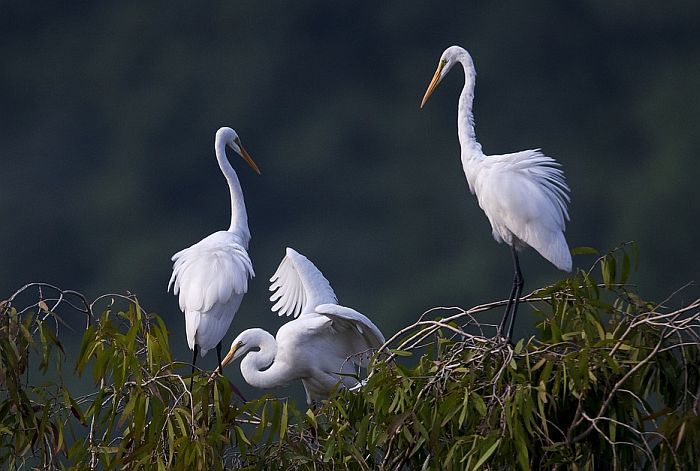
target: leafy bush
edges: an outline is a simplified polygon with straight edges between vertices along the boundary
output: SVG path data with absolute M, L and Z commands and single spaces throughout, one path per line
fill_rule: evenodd
M 479 313 L 506 305 L 500 301 L 468 309 L 436 308 L 392 337 L 374 360 L 361 389 L 340 391 L 317 408 L 299 410 L 290 402 L 266 396 L 243 404 L 233 395 L 228 380 L 198 373 L 192 395 L 188 389 L 189 364 L 172 361 L 166 326 L 158 316 L 146 313 L 134 297 L 108 296 L 89 304 L 80 295 L 43 284 L 27 285 L 2 304 L 0 335 L 0 460 L 11 468 L 160 469 L 295 469 L 524 469 L 555 468 L 596 469 L 662 468 L 699 469 L 700 423 L 698 416 L 700 320 L 700 299 L 673 307 L 674 297 L 659 303 L 645 302 L 626 281 L 637 256 L 629 245 L 599 258 L 592 268 L 524 297 L 540 318 L 538 335 L 509 346 L 494 339 L 495 327 L 478 321 Z M 66 355 L 59 339 L 60 308 L 84 312 L 88 323 L 75 366 L 76 373 L 90 375 L 96 391 L 75 397 L 63 378 Z M 18 296 L 30 292 L 39 287 L 39 300 L 19 309 Z M 28 366 L 37 360 L 39 378 L 27 374 Z M 98 316 L 96 306 L 107 303 Z

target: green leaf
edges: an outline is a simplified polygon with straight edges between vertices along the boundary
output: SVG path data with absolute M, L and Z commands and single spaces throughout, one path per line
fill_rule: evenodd
M 486 406 L 482 398 L 478 393 L 472 392 L 471 397 L 474 403 L 474 407 L 479 414 L 483 417 L 486 415 L 486 410 L 487 412 Z
M 463 399 L 461 412 L 458 420 L 460 429 L 462 427 L 467 416 L 468 410 L 468 399 L 470 395 L 468 388 L 464 388 L 464 395 Z
M 520 354 L 523 348 L 524 344 L 524 339 L 521 338 L 516 344 L 514 348 L 514 353 L 516 354 Z
M 252 444 L 249 440 L 245 434 L 245 433 L 241 427 L 235 424 L 234 429 L 237 435 L 240 439 L 241 440 L 248 445 L 252 445 Z
M 621 272 L 620 277 L 620 283 L 626 283 L 627 280 L 630 272 L 630 258 L 626 252 L 624 253 L 623 254 L 623 260 Z
M 175 437 L 175 431 L 171 420 L 169 417 L 166 421 L 167 430 L 168 450 L 168 466 L 170 467 L 172 464 L 175 451 L 175 445 L 174 447 Z
M 314 429 L 317 429 L 318 427 L 317 421 L 313 411 L 311 409 L 307 409 L 306 414 L 305 414 L 308 418 L 310 423 Z
M 74 416 L 78 419 L 81 425 L 86 425 L 85 418 L 79 406 L 66 389 L 63 389 L 64 400 L 66 405 Z
M 572 255 L 584 255 L 588 254 L 597 255 L 598 251 L 594 248 L 586 246 L 579 246 L 571 249 L 571 251 L 570 251 Z
M 288 418 L 288 405 L 286 400 L 283 404 L 280 425 L 280 441 L 284 441 L 287 432 Z
M 498 447 L 500 445 L 501 439 L 499 438 L 491 445 L 487 451 L 483 453 L 475 465 L 473 469 L 480 469 L 483 464 L 488 460 Z
M 604 283 L 608 286 L 615 284 L 616 278 L 616 262 L 614 257 L 608 254 L 602 261 L 601 266 L 601 270 Z
M 118 426 L 121 427 L 130 417 L 136 405 L 138 395 L 134 394 L 130 398 L 127 404 L 124 408 L 118 421 Z
M 401 357 L 409 357 L 413 355 L 412 352 L 408 351 L 401 350 L 395 349 L 391 349 L 390 352 L 395 355 Z

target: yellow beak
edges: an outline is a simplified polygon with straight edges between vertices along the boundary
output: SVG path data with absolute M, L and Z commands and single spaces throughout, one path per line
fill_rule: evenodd
M 430 96 L 437 86 L 439 82 L 442 69 L 443 69 L 446 63 L 444 60 L 441 60 L 438 65 L 437 69 L 426 91 L 421 103 L 420 108 L 422 109 Z
M 237 344 L 232 345 L 230 350 L 222 360 L 221 366 L 223 367 L 225 366 L 233 360 L 236 352 L 241 345 L 240 343 L 235 343 Z
M 240 153 L 241 156 L 255 172 L 260 176 L 261 172 L 259 168 L 252 158 L 248 153 L 239 140 L 237 143 L 239 147 L 241 152 Z
M 236 343 L 238 344 L 234 344 L 226 355 L 222 360 L 221 365 L 221 369 L 229 363 L 234 360 L 235 353 L 240 346 L 240 344 Z M 212 380 L 216 375 L 217 373 L 220 374 L 224 374 L 218 369 L 220 368 L 217 368 L 212 376 Z

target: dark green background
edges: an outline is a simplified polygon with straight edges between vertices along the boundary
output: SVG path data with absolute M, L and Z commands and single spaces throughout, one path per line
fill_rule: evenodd
M 509 250 L 493 242 L 489 225 L 468 189 L 461 169 L 456 131 L 456 102 L 463 78 L 457 69 L 445 79 L 422 112 L 418 105 L 444 48 L 457 43 L 472 52 L 478 72 L 475 109 L 478 137 L 486 153 L 503 153 L 539 147 L 562 163 L 573 193 L 567 237 L 571 247 L 586 245 L 606 250 L 631 239 L 639 242 L 642 266 L 635 278 L 646 296 L 659 299 L 697 276 L 700 149 L 700 3 L 612 1 L 323 2 L 239 1 L 215 2 L 170 1 L 36 2 L 0 1 L 0 154 L 1 162 L 0 298 L 29 281 L 46 281 L 94 296 L 106 292 L 134 292 L 148 309 L 163 315 L 171 329 L 177 358 L 190 358 L 184 342 L 184 323 L 175 298 L 165 292 L 171 268 L 170 255 L 229 224 L 229 195 L 213 154 L 214 132 L 224 124 L 235 128 L 264 173 L 259 178 L 236 158 L 232 159 L 243 183 L 253 237 L 250 252 L 257 275 L 225 341 L 244 328 L 259 325 L 275 331 L 281 321 L 269 311 L 267 282 L 289 245 L 308 256 L 328 276 L 342 303 L 368 314 L 388 336 L 433 306 L 469 306 L 507 297 L 512 276 Z M 531 250 L 522 257 L 527 291 L 563 275 Z M 595 257 L 578 256 L 573 265 L 587 269 Z M 521 315 L 520 333 L 532 320 Z M 483 317 L 495 322 L 501 312 Z M 213 354 L 202 365 L 213 367 Z

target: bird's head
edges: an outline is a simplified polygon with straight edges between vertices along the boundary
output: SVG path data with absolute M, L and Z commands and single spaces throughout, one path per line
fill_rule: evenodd
M 244 355 L 251 348 L 249 347 L 246 348 L 246 339 L 239 335 L 232 343 L 229 351 L 226 355 L 222 360 L 221 365 L 222 368 L 231 362 L 235 360 Z
M 216 134 L 216 143 L 222 143 L 229 147 L 244 159 L 253 170 L 260 176 L 261 171 L 243 146 L 239 137 L 235 130 L 229 127 L 221 127 Z
M 274 343 L 274 338 L 267 332 L 262 329 L 256 328 L 251 328 L 243 331 L 236 337 L 232 343 L 229 351 L 222 360 L 221 364 L 222 368 L 233 361 L 247 354 L 251 349 L 258 348 L 265 344 L 267 339 L 271 338 Z
M 471 64 L 471 58 L 466 50 L 459 46 L 450 46 L 441 55 L 437 68 L 421 102 L 420 108 L 423 108 L 430 96 L 437 87 L 437 86 L 457 62 L 464 63 L 467 61 Z

